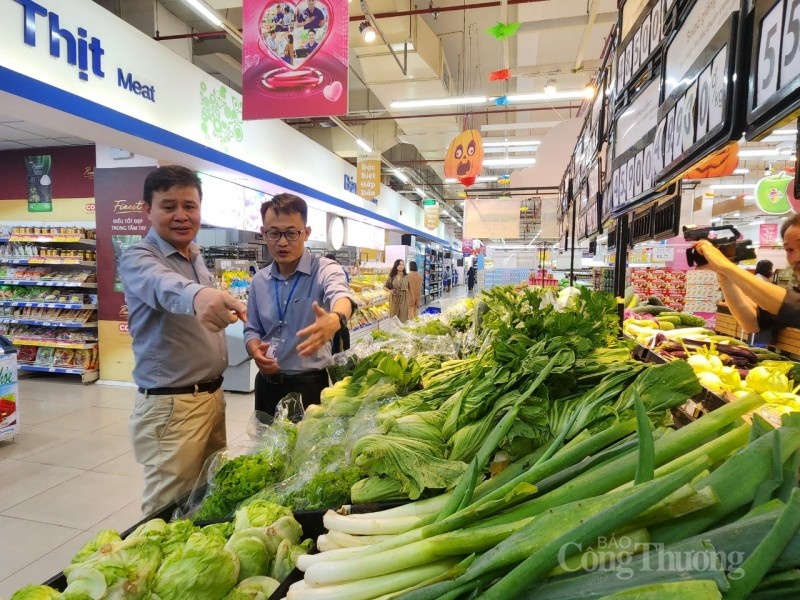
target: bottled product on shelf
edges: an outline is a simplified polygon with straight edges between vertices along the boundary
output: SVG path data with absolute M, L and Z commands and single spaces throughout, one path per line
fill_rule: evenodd
M 682 311 L 684 307 L 686 284 L 686 272 L 667 268 L 632 268 L 630 272 L 630 284 L 634 289 L 635 293 L 641 298 L 656 297 L 665 305 L 677 311 Z
M 0 334 L 5 335 L 18 349 L 18 366 L 20 370 L 62 373 L 80 375 L 85 383 L 98 379 L 97 296 L 95 230 L 76 227 L 31 227 L 13 226 L 0 241 Z

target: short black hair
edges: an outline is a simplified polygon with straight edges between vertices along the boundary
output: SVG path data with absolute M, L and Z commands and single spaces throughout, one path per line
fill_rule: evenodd
M 329 254 L 325 254 L 324 257 L 335 262 L 338 262 L 334 253 L 327 253 Z
M 147 177 L 144 183 L 143 200 L 148 206 L 152 206 L 153 193 L 157 191 L 165 191 L 175 187 L 195 187 L 198 191 L 201 201 L 202 199 L 202 184 L 198 174 L 194 171 L 185 167 L 177 165 L 170 165 L 155 169 Z
M 409 271 L 413 271 L 414 272 L 418 271 L 418 269 L 416 261 L 412 261 L 414 260 L 408 262 Z
M 267 211 L 272 209 L 277 215 L 284 214 L 300 214 L 304 225 L 307 223 L 307 203 L 301 198 L 295 195 L 287 193 L 282 193 L 274 196 L 269 200 L 262 203 L 260 211 L 263 224 Z
M 308 31 L 309 35 L 310 33 L 314 33 L 316 36 L 316 30 L 312 28 L 313 29 L 309 29 Z
M 796 213 L 790 217 L 785 220 L 782 224 L 780 230 L 780 234 L 782 239 L 784 238 L 787 231 L 790 227 L 796 226 L 800 227 L 800 213 Z
M 768 260 L 761 260 L 756 264 L 755 273 L 760 274 L 764 276 L 768 276 L 773 270 L 773 265 L 772 261 Z

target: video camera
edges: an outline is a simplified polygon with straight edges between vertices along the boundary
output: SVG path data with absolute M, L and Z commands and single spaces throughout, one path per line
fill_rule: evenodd
M 756 258 L 755 249 L 751 247 L 752 240 L 740 240 L 741 236 L 740 232 L 733 226 L 716 226 L 691 228 L 684 226 L 683 231 L 685 241 L 694 242 L 707 239 L 730 260 L 735 263 Z M 692 267 L 705 265 L 709 262 L 694 248 L 687 248 L 686 253 L 688 265 Z M 710 237 L 711 232 L 727 230 L 733 235 L 727 237 Z

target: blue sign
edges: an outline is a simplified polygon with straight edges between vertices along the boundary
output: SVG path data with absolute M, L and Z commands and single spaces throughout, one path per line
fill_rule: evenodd
M 345 190 L 355 194 L 357 193 L 357 186 L 355 178 L 354 178 L 346 174 L 344 176 L 344 188 Z

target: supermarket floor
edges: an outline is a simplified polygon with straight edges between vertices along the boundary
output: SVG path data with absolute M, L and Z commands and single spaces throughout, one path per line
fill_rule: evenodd
M 0 442 L 0 598 L 8 599 L 15 590 L 29 583 L 42 583 L 61 570 L 82 545 L 98 531 L 108 528 L 124 530 L 141 520 L 140 505 L 142 478 L 140 467 L 133 458 L 127 428 L 134 397 L 133 388 L 101 385 L 84 385 L 73 379 L 36 378 L 20 380 L 19 389 L 21 431 L 14 442 Z M 245 427 L 253 407 L 253 394 L 226 393 L 228 442 L 245 439 Z
M 127 428 L 134 397 L 134 388 L 102 385 L 84 385 L 66 375 L 64 379 L 50 377 L 22 378 L 19 384 L 20 433 L 14 442 L 0 442 L 0 598 L 8 599 L 14 591 L 27 584 L 42 583 L 62 570 L 81 546 L 103 528 L 125 530 L 141 519 L 140 506 L 142 479 L 140 467 L 133 458 Z M 226 393 L 228 443 L 245 439 L 245 428 L 253 407 L 253 394 Z M 466 286 L 459 285 L 431 305 L 442 309 L 467 296 Z

